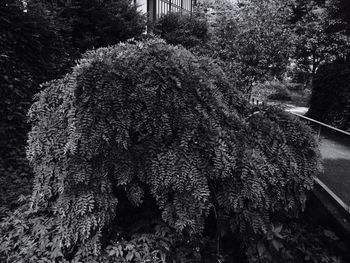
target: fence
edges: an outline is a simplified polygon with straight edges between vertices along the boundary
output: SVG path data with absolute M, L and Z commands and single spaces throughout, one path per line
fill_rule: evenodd
M 293 114 L 305 122 L 316 131 L 320 141 L 321 156 L 323 157 L 324 172 L 314 179 L 315 181 L 315 187 L 313 192 L 323 205 L 337 221 L 342 228 L 350 235 L 350 133 L 331 126 L 296 113 L 291 113 Z
M 162 16 L 171 12 L 180 13 L 180 14 L 187 13 L 192 13 L 194 5 L 196 4 L 196 0 L 149 0 L 148 3 L 147 9 L 148 13 L 154 22 Z
M 350 133 L 299 114 L 291 113 L 306 123 L 315 130 L 320 142 L 321 155 L 324 162 L 324 173 L 315 181 L 319 184 L 324 184 L 323 188 L 336 200 L 338 204 L 342 207 L 350 214 Z
M 307 117 L 296 113 L 291 113 L 301 119 L 314 129 L 320 137 L 321 134 L 326 135 L 329 137 L 335 138 L 336 140 L 340 140 L 345 144 L 350 147 L 350 133 L 346 131 L 341 130 L 332 126 L 315 120 Z
M 266 103 L 262 100 L 257 99 L 255 98 L 251 98 L 250 101 L 251 104 L 256 105 L 266 105 Z

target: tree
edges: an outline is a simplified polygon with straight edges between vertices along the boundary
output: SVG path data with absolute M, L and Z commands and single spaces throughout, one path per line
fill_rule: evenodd
M 69 75 L 46 84 L 29 113 L 32 126 L 27 154 L 35 173 L 34 187 L 29 211 L 18 211 L 4 222 L 0 231 L 0 259 L 11 261 L 39 262 L 39 260 L 93 262 L 124 262 L 129 261 L 142 262 L 146 258 L 152 262 L 195 261 L 207 250 L 201 244 L 209 219 L 214 223 L 214 235 L 220 240 L 220 233 L 235 233 L 252 258 L 257 253 L 256 246 L 274 224 L 297 216 L 304 206 L 307 192 L 312 188 L 313 176 L 318 172 L 319 162 L 317 144 L 311 129 L 278 108 L 262 108 L 254 111 L 241 92 L 230 83 L 220 67 L 210 59 L 197 57 L 183 48 L 171 46 L 158 39 L 151 39 L 143 42 L 131 42 L 87 52 Z
M 63 0 L 55 0 L 44 4 L 47 10 L 54 16 L 57 21 L 63 22 L 62 32 L 69 40 L 72 46 L 82 53 L 89 49 L 101 47 L 116 44 L 127 39 L 140 36 L 145 30 L 145 18 L 137 10 L 137 6 L 133 5 L 130 0 L 92 0 L 88 1 L 82 0 L 75 0 L 71 1 Z M 41 3 L 44 1 L 36 0 L 34 0 Z
M 234 81 L 245 89 L 245 93 L 250 94 L 252 83 L 263 80 L 282 77 L 286 70 L 292 50 L 292 41 L 290 28 L 285 19 L 289 14 L 289 8 L 287 4 L 280 1 L 268 0 L 270 1 L 242 1 L 237 5 L 224 0 L 225 6 L 232 6 L 229 8 L 223 8 L 219 3 L 210 4 L 209 7 L 213 8 L 215 16 L 214 21 L 215 30 L 212 31 L 213 36 L 210 45 L 210 53 L 222 60 L 226 65 L 227 71 L 239 77 Z M 208 4 L 204 4 L 204 8 L 208 9 Z
M 318 120 L 346 130 L 350 128 L 349 124 L 350 120 L 349 116 L 349 104 L 350 100 L 349 96 L 350 92 L 349 87 L 349 74 L 350 70 L 349 57 L 350 38 L 348 10 L 350 5 L 345 1 L 335 0 L 327 3 L 329 25 L 322 34 L 329 35 L 331 39 L 335 39 L 328 54 L 333 54 L 333 57 L 327 61 L 324 61 L 315 74 L 312 89 L 312 96 L 310 102 L 310 108 L 308 115 Z
M 349 48 L 350 41 L 349 37 L 344 34 L 344 29 L 339 28 L 339 22 L 330 14 L 334 12 L 334 1 L 298 1 L 294 6 L 294 17 L 292 17 L 292 22 L 295 21 L 292 25 L 294 33 L 295 52 L 293 56 L 295 60 L 297 69 L 297 75 L 299 75 L 298 82 L 311 83 L 320 65 L 339 59 L 344 59 L 347 55 Z
M 344 34 L 350 36 L 350 15 L 349 17 L 350 9 L 350 5 L 349 1 L 343 0 L 329 0 L 329 4 L 328 5 L 330 9 L 330 15 L 333 20 L 335 20 L 335 25 L 334 31 L 340 31 L 345 30 Z

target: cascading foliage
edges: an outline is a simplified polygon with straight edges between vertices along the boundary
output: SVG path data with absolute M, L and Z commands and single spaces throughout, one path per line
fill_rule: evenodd
M 307 192 L 312 188 L 312 177 L 318 172 L 319 162 L 316 142 L 310 129 L 280 110 L 272 108 L 253 110 L 242 94 L 228 82 L 222 70 L 209 59 L 196 57 L 182 47 L 171 46 L 158 39 L 151 39 L 141 42 L 128 42 L 112 47 L 99 49 L 86 53 L 72 72 L 63 78 L 46 84 L 46 88 L 39 94 L 29 113 L 32 129 L 29 135 L 27 156 L 35 171 L 35 180 L 30 209 L 26 214 L 27 230 L 15 233 L 10 223 L 3 225 L 3 238 L 13 250 L 0 250 L 1 257 L 13 260 L 23 259 L 30 263 L 46 257 L 52 260 L 79 262 L 167 262 L 174 257 L 180 246 L 187 246 L 206 231 L 205 224 L 210 214 L 221 215 L 228 219 L 232 230 L 244 240 L 265 234 L 273 222 L 297 216 L 304 204 Z M 134 209 L 150 211 L 154 207 L 153 221 L 166 228 L 177 241 L 176 249 L 166 248 L 162 254 L 159 243 L 147 255 L 137 252 L 135 257 L 120 253 L 122 244 L 135 238 L 134 232 L 142 235 L 142 230 L 131 232 L 131 223 L 146 222 L 146 218 L 134 218 L 126 211 Z M 196 262 L 195 256 L 185 255 L 189 262 Z M 17 247 L 28 253 L 13 252 Z

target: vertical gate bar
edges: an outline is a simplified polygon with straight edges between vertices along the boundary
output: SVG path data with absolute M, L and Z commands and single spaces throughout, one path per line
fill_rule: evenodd
M 147 33 L 150 33 L 149 22 L 150 24 L 150 18 L 151 20 L 150 15 L 150 0 L 147 0 L 146 2 L 147 18 L 147 25 L 146 27 Z
M 152 13 L 153 18 L 153 22 L 155 22 L 157 18 L 157 9 L 156 11 L 157 7 L 157 0 L 153 0 L 152 12 L 153 14 Z

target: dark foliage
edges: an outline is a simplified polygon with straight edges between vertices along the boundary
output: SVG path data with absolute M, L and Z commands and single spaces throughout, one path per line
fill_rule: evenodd
M 322 227 L 307 223 L 294 222 L 290 222 L 284 225 L 277 225 L 270 228 L 265 238 L 259 240 L 257 247 L 258 252 L 253 257 L 250 261 L 257 262 L 264 262 L 268 263 L 273 262 L 303 263 L 316 262 L 333 263 L 348 262 L 342 260 L 344 259 L 333 254 L 339 255 L 341 250 L 336 246 L 345 247 L 345 249 L 342 253 L 346 256 L 346 245 L 341 243 L 338 236 L 333 232 Z
M 286 90 L 279 90 L 281 91 L 277 91 L 277 92 L 272 94 L 267 97 L 268 99 L 273 100 L 286 101 L 290 101 L 291 99 L 290 95 L 288 93 Z
M 295 36 L 294 39 L 294 51 L 293 58 L 296 62 L 293 75 L 294 81 L 298 81 L 310 86 L 318 69 L 322 64 L 329 63 L 335 60 L 342 60 L 349 56 L 349 47 L 350 43 L 349 32 L 349 2 L 341 0 L 317 1 L 298 0 L 293 3 L 293 11 L 290 20 Z
M 45 4 L 46 9 L 56 16 L 56 20 L 61 21 L 65 26 L 62 30 L 64 35 L 68 37 L 73 47 L 77 49 L 80 53 L 90 49 L 116 44 L 127 39 L 140 36 L 145 30 L 145 18 L 137 11 L 137 7 L 128 0 L 74 0 L 70 1 L 62 0 L 55 0 Z
M 307 115 L 318 120 L 345 130 L 350 129 L 350 63 L 348 62 L 336 61 L 332 63 L 324 65 L 318 70 L 313 85 L 313 90 L 310 103 L 310 109 Z
M 330 13 L 332 18 L 337 21 L 330 29 L 334 32 L 335 31 L 340 31 L 345 30 L 346 34 L 350 37 L 350 2 L 346 0 L 332 0 L 331 3 L 332 9 L 331 7 Z
M 169 13 L 161 18 L 154 26 L 154 33 L 158 35 L 167 41 L 167 43 L 176 45 L 180 44 L 187 48 L 192 48 L 196 46 L 204 45 L 208 39 L 208 26 L 205 18 L 198 13 L 194 13 L 193 15 L 181 15 L 177 13 Z
M 20 2 L 12 1 L 1 1 L 0 6 L 0 95 L 1 99 L 0 116 L 0 219 L 5 211 L 16 206 L 16 201 L 21 194 L 26 195 L 30 194 L 32 174 L 25 158 L 25 143 L 29 127 L 26 121 L 26 113 L 32 103 L 32 96 L 39 91 L 39 83 L 60 76 L 69 63 L 67 56 L 65 43 L 58 33 L 53 23 L 48 18 L 41 15 L 38 9 L 34 13 L 34 9 L 23 13 L 23 7 Z
M 35 183 L 30 206 L 6 219 L 0 229 L 0 260 L 11 262 L 37 262 L 41 260 L 87 262 L 200 262 L 207 245 L 204 238 L 210 218 L 215 230 L 209 237 L 220 245 L 220 239 L 228 233 L 233 233 L 252 261 L 257 253 L 257 241 L 269 233 L 271 226 L 282 220 L 298 216 L 305 203 L 307 193 L 312 187 L 313 179 L 319 168 L 317 144 L 310 129 L 279 109 L 269 108 L 253 112 L 243 95 L 227 80 L 220 67 L 208 59 L 198 58 L 181 47 L 170 46 L 158 39 L 143 42 L 129 43 L 88 52 L 70 74 L 64 78 L 47 83 L 44 90 L 38 96 L 29 113 L 32 124 L 27 155 L 35 171 Z
M 51 1 L 31 0 L 24 6 L 22 1 L 13 1 L 5 0 L 0 2 L 0 91 L 1 99 L 0 116 L 1 120 L 0 129 L 0 219 L 6 210 L 16 207 L 16 201 L 20 195 L 29 195 L 32 184 L 32 174 L 25 158 L 25 149 L 27 134 L 29 127 L 26 120 L 26 114 L 32 102 L 32 96 L 40 90 L 40 84 L 46 81 L 60 77 L 65 73 L 80 55 L 79 51 L 84 51 L 89 48 L 114 44 L 132 37 L 138 36 L 144 31 L 144 23 L 143 18 L 127 0 L 117 1 Z

